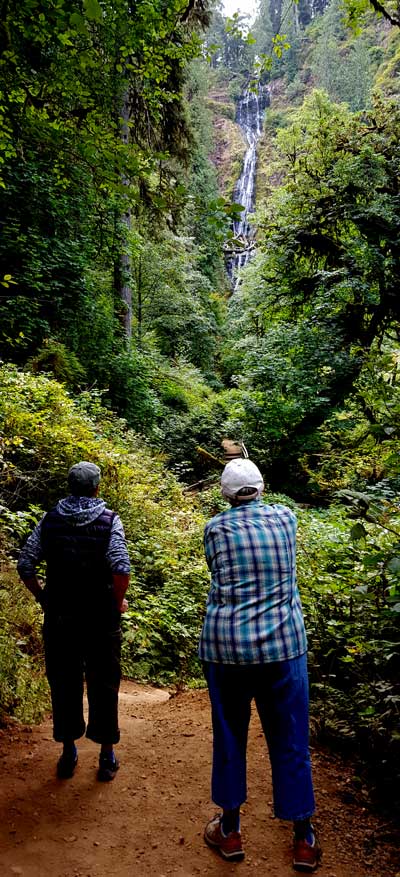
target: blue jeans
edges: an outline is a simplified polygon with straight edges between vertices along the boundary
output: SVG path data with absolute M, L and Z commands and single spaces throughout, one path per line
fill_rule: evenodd
M 309 730 L 307 656 L 303 655 L 290 660 L 258 665 L 227 665 L 207 662 L 203 665 L 208 685 L 212 711 L 213 739 L 212 800 L 225 810 L 238 808 L 246 799 L 246 751 L 252 699 L 254 698 L 268 746 L 271 765 L 275 816 L 287 820 L 300 820 L 311 816 L 315 809 L 308 738 Z

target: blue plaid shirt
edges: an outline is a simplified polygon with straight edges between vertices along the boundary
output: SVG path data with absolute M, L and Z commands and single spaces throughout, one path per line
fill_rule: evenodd
M 281 504 L 267 505 L 258 499 L 229 509 L 217 515 L 206 524 L 204 537 L 206 558 L 211 572 L 211 588 L 208 596 L 205 619 L 200 640 L 199 657 L 205 661 L 232 664 L 256 664 L 286 660 L 303 654 L 308 649 L 299 593 L 296 584 L 296 537 L 297 521 L 293 512 Z

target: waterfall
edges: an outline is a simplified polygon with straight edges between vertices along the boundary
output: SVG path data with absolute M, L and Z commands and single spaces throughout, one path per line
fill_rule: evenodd
M 253 229 L 249 221 L 249 214 L 253 212 L 255 201 L 255 183 L 257 156 L 257 144 L 261 134 L 264 111 L 269 101 L 269 95 L 267 89 L 260 86 L 257 92 L 246 89 L 239 102 L 237 114 L 237 121 L 244 134 L 247 145 L 242 172 L 234 191 L 234 201 L 244 206 L 239 219 L 233 222 L 233 240 L 229 241 L 229 254 L 227 262 L 227 270 L 232 282 L 233 290 L 237 289 L 240 281 L 239 277 L 240 271 L 248 262 L 255 245 Z

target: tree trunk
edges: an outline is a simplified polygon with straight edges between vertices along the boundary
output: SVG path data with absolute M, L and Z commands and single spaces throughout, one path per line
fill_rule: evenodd
M 142 342 L 142 324 L 143 320 L 142 299 L 142 260 L 140 255 L 138 264 L 137 275 L 137 284 L 136 282 L 137 290 L 137 340 L 138 346 L 140 349 Z
M 115 291 L 122 304 L 120 319 L 126 339 L 127 346 L 130 346 L 132 331 L 132 314 L 131 263 L 130 247 L 131 211 L 129 207 L 119 218 L 119 231 L 117 236 L 119 252 L 116 257 L 116 263 L 114 273 L 114 281 Z M 126 146 L 129 141 L 129 94 L 125 92 L 121 114 L 122 121 L 121 130 L 121 140 Z M 123 184 L 128 185 L 128 180 L 123 178 Z

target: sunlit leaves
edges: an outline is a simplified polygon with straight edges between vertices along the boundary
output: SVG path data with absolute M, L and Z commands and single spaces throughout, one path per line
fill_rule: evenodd
M 12 285 L 17 285 L 16 281 L 13 280 L 11 274 L 5 274 L 2 280 L 0 280 L 0 285 L 6 288 L 9 288 L 11 284 Z

